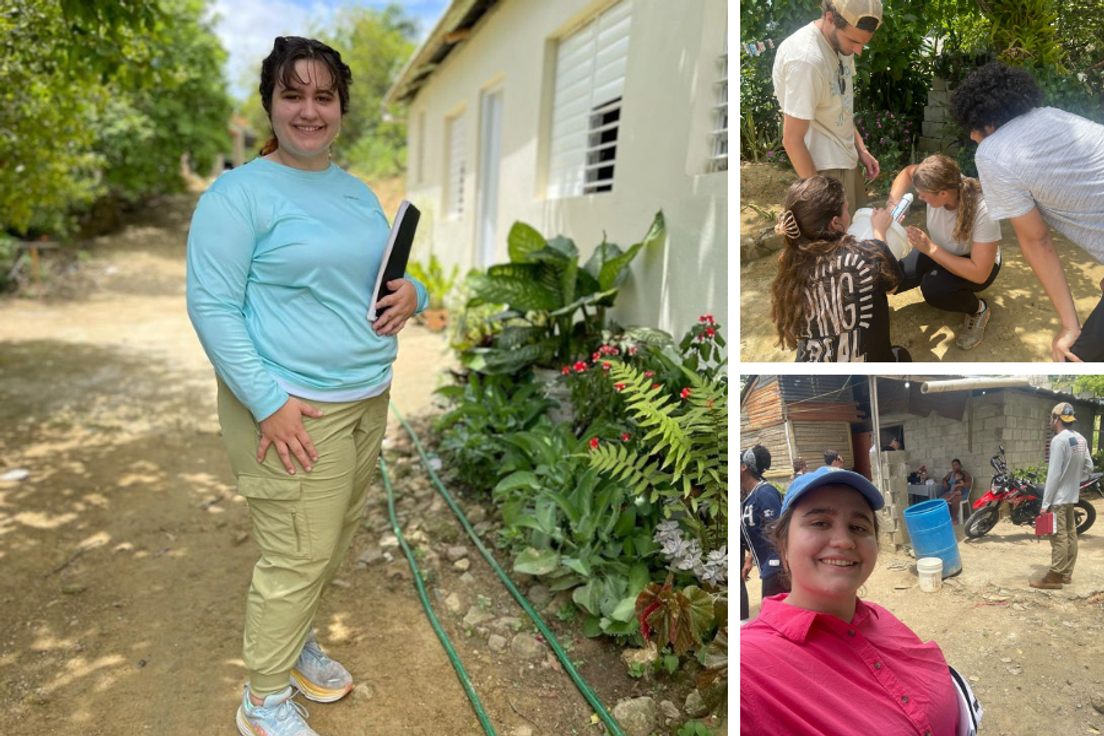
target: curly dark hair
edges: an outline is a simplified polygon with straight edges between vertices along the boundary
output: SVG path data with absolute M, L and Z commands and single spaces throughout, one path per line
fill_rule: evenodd
M 972 71 L 953 92 L 950 99 L 950 113 L 957 124 L 968 131 L 984 131 L 986 126 L 998 128 L 1016 117 L 1031 111 L 1042 103 L 1043 94 L 1032 74 L 1025 69 L 1013 67 L 994 61 Z
M 342 61 L 340 53 L 320 41 L 294 36 L 276 37 L 271 53 L 262 61 L 259 90 L 263 107 L 270 119 L 273 95 L 278 81 L 280 86 L 290 87 L 294 81 L 305 82 L 296 75 L 295 63 L 301 59 L 317 60 L 328 70 L 333 81 L 332 91 L 336 92 L 339 98 L 341 114 L 346 115 L 349 107 L 349 87 L 353 84 L 351 68 Z M 260 153 L 265 155 L 277 149 L 278 144 L 273 134 Z

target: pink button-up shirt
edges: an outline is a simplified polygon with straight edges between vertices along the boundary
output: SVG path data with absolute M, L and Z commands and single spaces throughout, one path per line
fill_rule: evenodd
M 957 698 L 946 660 L 935 642 L 922 643 L 913 631 L 880 606 L 859 601 L 852 622 L 783 604 L 786 593 L 764 599 L 758 619 L 740 629 L 741 733 L 756 736 L 852 736 L 860 734 L 955 736 L 958 720 Z

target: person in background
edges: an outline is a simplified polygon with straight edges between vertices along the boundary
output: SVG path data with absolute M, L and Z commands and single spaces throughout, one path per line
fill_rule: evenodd
M 1031 72 L 992 61 L 968 74 L 950 96 L 950 114 L 978 145 L 975 160 L 991 220 L 1010 219 L 1022 253 L 1058 313 L 1060 328 L 1052 341 L 1053 361 L 1104 361 L 1104 297 L 1081 326 L 1074 301 L 1050 232 L 1052 227 L 1104 264 L 1104 125 L 1053 107 L 1040 107 L 1044 97 Z
M 967 487 L 972 487 L 973 480 L 971 475 L 964 469 L 960 460 L 956 458 L 952 460 L 952 468 L 944 477 L 941 482 L 942 486 L 944 492 L 951 490 L 953 484 L 952 480 L 957 471 L 962 471 L 964 481 Z
M 952 524 L 957 524 L 957 511 L 961 502 L 968 499 L 969 493 L 969 487 L 965 480 L 964 471 L 959 469 L 954 471 L 952 478 L 953 482 L 948 491 L 941 493 L 939 497 L 947 502 L 952 520 Z
M 1079 497 L 1081 479 L 1093 471 L 1093 463 L 1085 437 L 1070 428 L 1077 419 L 1072 404 L 1064 402 L 1053 407 L 1049 420 L 1049 427 L 1055 433 L 1050 445 L 1049 462 L 1041 513 L 1054 512 L 1055 533 L 1050 535 L 1051 551 L 1051 565 L 1044 578 L 1029 581 L 1032 587 L 1043 589 L 1061 589 L 1064 583 L 1070 583 L 1078 554 L 1077 526 L 1074 509 Z
M 783 146 L 799 177 L 805 180 L 819 174 L 840 180 L 846 193 L 848 216 L 866 203 L 865 180 L 876 178 L 880 172 L 879 163 L 868 151 L 861 135 L 854 124 L 855 55 L 860 55 L 882 23 L 882 4 L 880 0 L 821 0 L 822 16 L 789 36 L 779 45 L 772 72 L 774 91 L 783 115 Z
M 824 453 L 824 462 L 826 466 L 841 468 L 844 468 L 844 461 L 840 453 L 834 450 L 826 450 Z
M 763 599 L 786 590 L 778 573 L 781 569 L 778 556 L 769 542 L 767 537 L 771 523 L 777 520 L 782 501 L 781 495 L 777 488 L 763 480 L 763 473 L 771 467 L 771 454 L 766 448 L 757 445 L 741 453 L 741 528 L 742 538 L 751 554 L 743 564 L 741 578 L 747 580 L 754 563 L 758 569 L 761 580 L 761 590 Z
M 878 553 L 878 511 L 884 504 L 881 492 L 858 473 L 826 467 L 800 477 L 789 489 L 771 536 L 793 591 L 765 599 L 758 617 L 740 631 L 741 733 L 749 736 L 850 736 L 854 734 L 975 734 L 983 711 L 963 678 L 949 666 L 938 644 L 924 641 L 885 608 L 859 599 L 858 591 L 876 568 Z
M 946 155 L 936 154 L 902 170 L 894 182 L 887 205 L 892 208 L 914 185 L 920 199 L 926 203 L 927 233 L 915 227 L 908 227 L 907 236 L 914 249 L 901 260 L 905 276 L 898 294 L 919 287 L 927 303 L 939 310 L 963 314 L 965 322 L 956 339 L 959 349 L 970 350 L 981 342 L 991 312 L 988 303 L 976 295 L 990 286 L 998 275 L 1001 263 L 999 247 L 1001 236 L 999 224 L 990 218 L 980 183 L 975 179 L 963 176 L 957 163 Z
M 893 437 L 888 444 L 882 446 L 882 451 L 898 451 L 902 449 L 902 445 L 900 441 L 897 437 Z
M 336 50 L 316 40 L 281 36 L 261 66 L 260 97 L 274 132 L 259 158 L 222 174 L 199 200 L 188 235 L 186 292 L 189 317 L 217 375 L 219 421 L 239 494 L 246 499 L 260 556 L 253 570 L 246 603 L 242 659 L 248 675 L 234 722 L 242 736 L 318 736 L 305 722 L 306 709 L 292 700 L 293 688 L 311 701 L 331 703 L 351 692 L 354 680 L 346 668 L 323 652 L 312 631 L 321 596 L 338 570 L 360 521 L 385 432 L 398 333 L 429 302 L 425 287 L 408 277 L 387 283 L 394 293 L 375 303 L 383 314 L 372 324 L 366 318 L 391 228 L 377 198 L 366 185 L 331 162 L 328 154 L 348 108 L 352 72 Z
M 799 457 L 793 461 L 793 475 L 791 480 L 807 472 L 808 472 L 807 464 L 804 459 Z

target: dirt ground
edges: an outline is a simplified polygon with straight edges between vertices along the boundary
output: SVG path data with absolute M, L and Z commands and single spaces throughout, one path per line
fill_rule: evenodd
M 184 310 L 184 235 L 194 202 L 191 195 L 167 198 L 120 233 L 96 240 L 58 298 L 0 298 L 0 473 L 25 468 L 28 479 L 0 482 L 0 611 L 0 734 L 75 736 L 230 734 L 244 679 L 241 645 L 245 592 L 257 556 L 245 504 L 235 495 L 216 420 L 214 378 Z M 405 563 L 357 564 L 389 530 L 381 487 L 376 484 L 365 523 L 334 585 L 326 593 L 315 621 L 321 643 L 367 687 L 334 705 L 309 704 L 312 727 L 324 735 L 465 735 L 483 732 L 422 609 Z M 525 617 L 443 507 L 421 479 L 400 482 L 397 493 L 416 487 L 419 497 L 403 500 L 404 514 L 416 514 L 429 543 L 425 560 L 435 605 L 499 734 L 599 734 L 591 709 L 557 665 L 488 650 L 487 640 L 440 606 L 448 591 L 499 616 Z M 632 694 L 671 697 L 681 708 L 686 689 L 671 683 L 630 679 L 616 649 L 576 636 L 553 616 L 545 615 L 607 707 Z M 408 417 L 428 410 L 438 371 L 448 362 L 443 338 L 411 325 L 403 332 L 392 399 Z M 440 544 L 466 543 L 472 551 L 471 576 L 465 578 L 433 551 Z M 385 447 L 398 468 L 399 431 L 393 423 Z
M 980 734 L 1019 736 L 1026 734 L 1097 734 L 1104 731 L 1104 528 L 1099 520 L 1080 537 L 1079 554 L 1072 582 L 1059 591 L 1043 591 L 1030 588 L 1027 580 L 1044 576 L 1050 562 L 1050 543 L 1036 540 L 1031 529 L 1002 519 L 991 533 L 979 539 L 963 541 L 961 527 L 956 527 L 963 570 L 959 575 L 944 580 L 942 590 L 932 594 L 920 591 L 914 561 L 908 554 L 880 554 L 877 568 L 859 595 L 886 608 L 914 630 L 922 640 L 938 642 L 948 662 L 967 677 L 984 710 Z M 759 613 L 760 584 L 754 572 L 748 585 L 753 617 Z M 1092 501 L 1099 514 L 1104 511 L 1104 499 Z
M 1051 344 L 1060 322 L 1043 289 L 1022 256 L 1012 226 L 1006 221 L 1001 223 L 1002 268 L 994 284 L 982 294 L 993 310 L 984 341 L 969 352 L 955 346 L 955 336 L 963 321 L 962 316 L 941 311 L 926 304 L 919 288 L 889 297 L 891 342 L 907 348 L 915 361 L 989 362 L 993 361 L 1050 362 Z M 740 265 L 740 354 L 743 361 L 793 361 L 795 352 L 776 347 L 777 334 L 770 318 L 771 285 L 776 272 L 776 257 L 771 256 Z M 741 236 L 757 232 L 775 221 L 766 219 L 750 204 L 777 215 L 789 185 L 796 179 L 794 174 L 766 164 L 746 164 L 740 166 Z M 1099 284 L 1104 276 L 1104 266 L 1052 229 L 1052 235 L 1082 322 L 1102 298 Z M 925 228 L 925 215 L 923 207 L 913 207 L 904 224 Z

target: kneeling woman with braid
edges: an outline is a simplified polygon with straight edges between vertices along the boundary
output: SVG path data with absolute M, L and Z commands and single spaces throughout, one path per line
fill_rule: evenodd
M 776 230 L 784 237 L 785 247 L 778 259 L 778 273 L 773 283 L 771 316 L 779 335 L 779 344 L 797 351 L 797 362 L 912 362 L 906 349 L 890 345 L 888 294 L 894 293 L 903 276 L 901 266 L 886 244 L 884 236 L 893 219 L 887 209 L 875 210 L 871 218 L 875 239 L 860 242 L 846 233 L 851 222 L 843 186 L 839 180 L 817 175 L 797 182 L 788 191 Z

